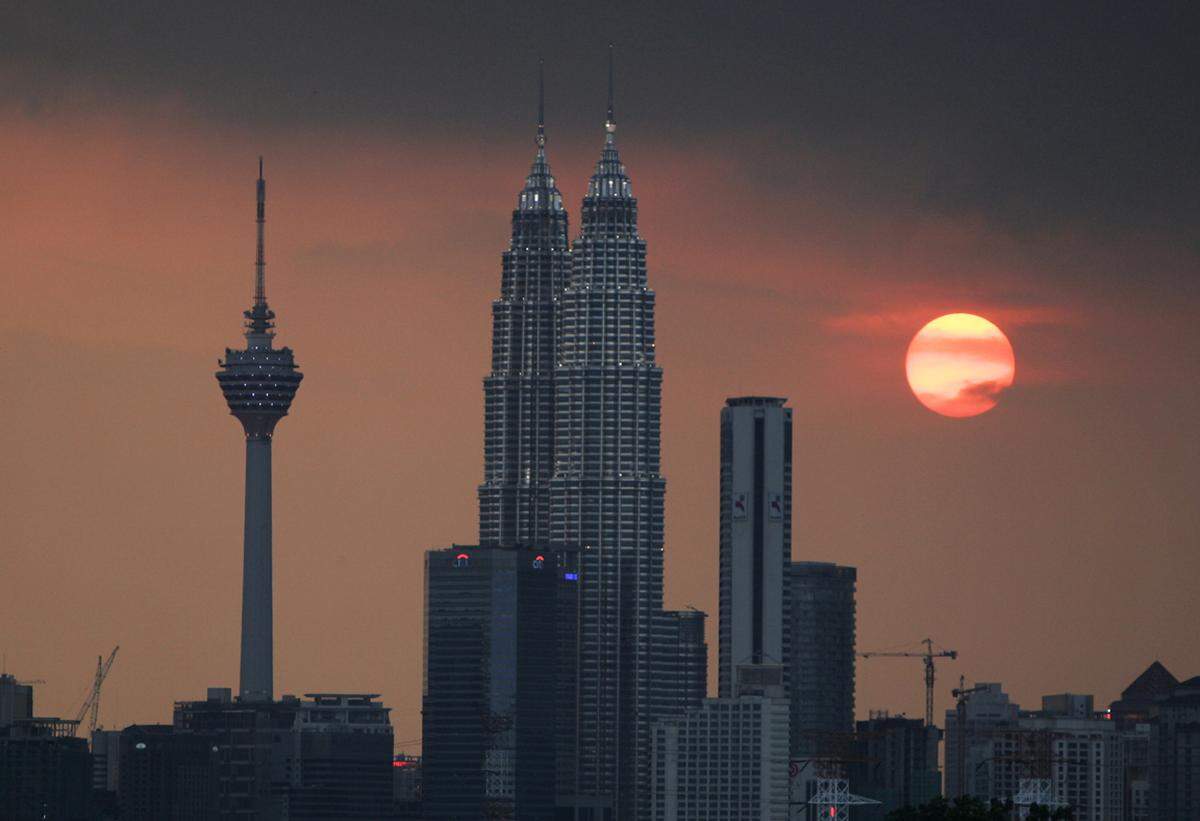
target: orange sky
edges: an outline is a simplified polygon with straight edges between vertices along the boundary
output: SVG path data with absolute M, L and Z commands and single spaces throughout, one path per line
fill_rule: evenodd
M 17 676 L 48 680 L 35 691 L 39 712 L 68 715 L 81 699 L 98 654 L 123 646 L 103 696 L 105 724 L 169 721 L 172 700 L 202 696 L 206 685 L 237 686 L 243 440 L 212 376 L 224 346 L 240 344 L 239 323 L 252 288 L 254 162 L 266 154 L 268 292 L 282 343 L 293 348 L 306 379 L 275 443 L 276 683 L 281 692 L 358 689 L 383 693 L 404 749 L 420 736 L 422 550 L 476 539 L 475 487 L 482 475 L 482 378 L 489 364 L 489 314 L 514 199 L 532 155 L 532 134 L 504 133 L 489 142 L 416 139 L 403 129 L 220 127 L 178 103 L 149 109 L 37 116 L 1 108 L 0 375 L 6 388 L 0 416 L 0 647 Z M 954 680 L 1001 680 L 1022 705 L 1049 691 L 1084 691 L 1108 701 L 1155 657 L 1181 677 L 1200 672 L 1193 630 L 1198 524 L 1195 308 L 1160 285 L 1194 261 L 1150 232 L 1110 237 L 1064 228 L 1021 236 L 972 218 L 878 205 L 836 156 L 817 148 L 784 149 L 753 132 L 673 142 L 639 136 L 637 122 L 621 127 L 621 145 L 639 200 L 659 318 L 658 350 L 663 366 L 667 605 L 716 611 L 718 413 L 726 396 L 752 393 L 790 397 L 796 416 L 795 557 L 859 567 L 859 648 L 883 649 L 930 637 L 961 655 L 940 669 L 939 712 Z M 979 312 L 1002 326 L 1016 348 L 1020 379 L 993 411 L 968 421 L 937 417 L 915 402 L 904 380 L 905 346 L 924 322 L 949 311 Z M 921 665 L 875 659 L 859 664 L 858 708 L 922 713 Z M 550 139 L 550 158 L 577 228 L 579 201 L 602 135 Z M 746 173 L 741 157 L 773 151 L 804 183 L 778 187 Z M 1114 286 L 1089 278 L 1098 267 L 1130 275 Z

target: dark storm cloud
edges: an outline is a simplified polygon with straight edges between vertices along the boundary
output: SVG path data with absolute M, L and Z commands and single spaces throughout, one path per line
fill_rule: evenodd
M 837 154 L 856 187 L 880 206 L 949 214 L 977 213 L 1018 234 L 1052 231 L 1064 225 L 1107 232 L 1122 224 L 1187 237 L 1200 214 L 1197 199 L 1198 100 L 1189 86 L 1200 73 L 1192 4 L 1072 3 L 589 4 L 519 3 L 62 4 L 11 3 L 0 15 L 4 39 L 0 94 L 29 113 L 49 113 L 66 106 L 141 105 L 170 99 L 217 121 L 352 129 L 395 128 L 477 142 L 522 133 L 532 115 L 532 71 L 537 54 L 547 58 L 552 129 L 561 134 L 594 130 L 603 104 L 603 47 L 609 39 L 619 43 L 618 114 L 640 137 L 723 139 L 770 197 L 785 197 L 812 178 L 808 157 Z M 750 139 L 770 135 L 774 150 L 752 150 Z

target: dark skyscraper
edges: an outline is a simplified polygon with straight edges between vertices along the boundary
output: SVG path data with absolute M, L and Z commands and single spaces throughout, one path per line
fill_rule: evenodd
M 790 564 L 790 679 L 792 756 L 802 758 L 829 753 L 823 743 L 839 734 L 847 737 L 854 731 L 856 606 L 855 602 L 856 568 L 820 562 L 798 562 Z
M 571 277 L 559 300 L 555 417 L 556 470 L 551 483 L 551 542 L 579 552 L 580 590 L 576 795 L 580 803 L 627 821 L 648 807 L 650 690 L 652 686 L 652 623 L 662 604 L 664 480 L 660 472 L 661 370 L 655 361 L 654 294 L 647 286 L 646 244 L 637 231 L 637 202 L 615 144 L 610 58 L 610 95 L 604 147 L 582 204 L 581 233 L 572 246 Z
M 513 818 L 550 821 L 555 813 L 556 714 L 558 639 L 555 629 L 559 594 L 576 583 L 559 569 L 553 557 L 538 550 L 458 546 L 426 552 L 425 680 L 423 690 L 423 766 L 424 814 L 429 819 Z
M 738 666 L 747 665 L 782 665 L 785 659 L 786 633 L 784 619 L 787 585 L 786 570 L 791 558 L 792 490 L 792 412 L 783 398 L 763 397 L 730 398 L 721 412 L 720 443 L 719 697 L 727 698 L 735 696 Z
M 244 426 L 246 447 L 244 550 L 240 681 L 239 696 L 245 700 L 268 701 L 273 700 L 272 525 L 271 472 L 271 442 L 276 423 L 287 414 L 303 375 L 297 371 L 291 348 L 273 349 L 275 315 L 266 302 L 264 272 L 265 183 L 260 157 L 257 187 L 257 246 L 254 299 L 251 309 L 246 311 L 245 350 L 226 349 L 222 369 L 216 375 L 231 412 Z
M 941 775 L 938 767 L 941 732 L 937 727 L 927 727 L 924 720 L 872 713 L 870 720 L 857 722 L 857 736 L 848 775 L 852 791 L 880 801 L 880 805 L 870 805 L 854 808 L 854 817 L 866 821 L 881 821 L 891 812 L 907 806 L 916 807 L 925 804 L 941 792 Z
M 655 620 L 653 641 L 655 653 L 653 699 L 653 714 L 655 719 L 679 718 L 689 711 L 699 708 L 707 693 L 707 645 L 705 639 L 706 613 L 690 609 L 679 611 L 662 611 Z
M 569 273 L 568 218 L 546 159 L 542 96 L 540 92 L 536 156 L 512 217 L 512 234 L 509 247 L 502 255 L 501 297 L 493 302 L 492 371 L 484 380 L 485 406 L 485 453 L 484 482 L 479 488 L 479 536 L 481 545 L 547 544 L 549 521 L 549 486 L 554 464 L 554 372 L 555 350 L 554 305 Z

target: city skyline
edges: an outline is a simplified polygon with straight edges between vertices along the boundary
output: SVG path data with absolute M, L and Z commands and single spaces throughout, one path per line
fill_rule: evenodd
M 1 588 L 0 621 L 49 640 L 52 653 L 6 638 L 9 671 L 48 679 L 38 698 L 50 712 L 69 714 L 95 651 L 119 640 L 126 649 L 106 690 L 106 725 L 160 717 L 167 700 L 236 681 L 236 587 L 239 460 L 205 371 L 244 301 L 248 264 L 245 184 L 255 155 L 266 152 L 273 172 L 272 287 L 310 379 L 276 464 L 278 693 L 319 685 L 380 690 L 392 708 L 399 743 L 419 735 L 421 557 L 426 546 L 470 539 L 475 516 L 488 310 L 514 182 L 527 166 L 533 58 L 511 56 L 505 105 L 525 114 L 481 142 L 440 143 L 416 127 L 363 125 L 346 152 L 327 124 L 288 134 L 150 94 L 105 115 L 63 99 L 0 109 L 28 167 L 14 168 L 13 233 L 1 246 L 17 268 L 18 303 L 52 306 L 55 324 L 11 307 L 0 316 L 7 372 L 41 398 L 17 397 L 4 443 L 22 468 L 8 494 L 19 550 Z M 622 150 L 636 174 L 661 312 L 667 498 L 666 603 L 716 612 L 716 433 L 711 419 L 729 395 L 788 395 L 796 414 L 794 559 L 859 567 L 859 648 L 878 649 L 930 636 L 963 654 L 940 671 L 939 713 L 953 679 L 1004 680 L 1021 702 L 1040 692 L 1086 690 L 1104 702 L 1156 657 L 1173 669 L 1195 669 L 1200 656 L 1173 622 L 1189 615 L 1186 580 L 1195 577 L 1194 430 L 1188 429 L 1195 342 L 1183 322 L 1196 294 L 1181 282 L 1195 255 L 1180 245 L 1157 247 L 1136 230 L 1101 240 L 1087 218 L 1078 236 L 1015 229 L 994 216 L 905 218 L 821 201 L 819 184 L 797 204 L 773 191 L 786 216 L 763 212 L 721 141 L 670 146 L 643 100 L 622 117 Z M 1018 383 L 995 410 L 975 421 L 935 419 L 908 395 L 901 366 L 907 337 L 944 309 L 977 309 L 1009 332 L 1018 353 Z M 549 72 L 555 170 L 572 218 L 594 155 L 604 50 L 593 45 L 590 68 Z M 859 707 L 922 713 L 919 665 L 859 668 Z M 81 612 L 32 621 L 27 613 L 48 591 L 17 589 L 6 580 L 50 573 L 75 596 Z M 1090 263 L 1128 272 L 1137 258 L 1158 266 L 1141 298 L 1123 303 L 1124 284 L 1078 284 Z M 1126 583 L 1163 593 L 1160 606 L 1109 613 Z M 867 216 L 858 236 L 889 239 L 901 252 L 894 262 L 848 245 L 859 212 Z M 1097 339 L 1117 316 L 1147 347 L 1128 351 Z M 636 51 L 620 69 L 635 102 L 650 73 Z M 68 386 L 82 390 L 85 414 L 63 415 Z M 1161 374 L 1149 360 L 1186 376 L 1146 395 Z M 1053 616 L 1072 642 L 1032 631 Z M 341 634 L 365 627 L 363 648 L 342 645 Z M 706 235 L 734 244 L 705 260 Z M 745 221 L 729 221 L 730 202 L 748 209 Z M 65 202 L 52 226 L 34 218 Z M 821 156 L 816 145 L 797 149 L 801 161 Z M 79 145 L 79 122 L 100 139 Z M 1044 568 L 1052 579 L 1027 579 L 1029 567 Z M 911 620 L 898 627 L 890 611 L 902 607 Z M 724 137 L 746 148 L 761 136 Z M 588 114 L 590 133 L 568 125 Z M 1150 311 L 1173 305 L 1160 325 Z M 825 280 L 847 287 L 838 301 Z

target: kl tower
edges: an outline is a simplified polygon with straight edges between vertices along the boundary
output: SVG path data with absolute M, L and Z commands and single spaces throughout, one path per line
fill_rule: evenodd
M 239 698 L 243 701 L 273 701 L 273 633 L 271 447 L 273 431 L 279 419 L 286 415 L 302 378 L 290 348 L 273 349 L 274 315 L 266 301 L 264 274 L 265 183 L 260 156 L 257 186 L 257 248 L 253 307 L 244 312 L 246 349 L 226 349 L 222 369 L 215 374 L 233 416 L 241 422 L 245 432 L 246 452 L 243 590 Z

